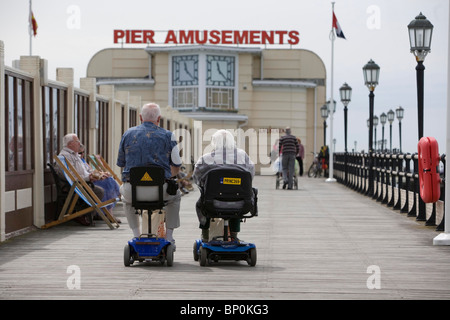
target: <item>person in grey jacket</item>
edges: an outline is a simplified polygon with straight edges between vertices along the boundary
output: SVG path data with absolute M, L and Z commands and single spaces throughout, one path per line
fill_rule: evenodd
M 193 175 L 194 182 L 200 187 L 204 186 L 206 176 L 209 171 L 218 167 L 225 168 L 232 168 L 239 167 L 251 173 L 252 179 L 253 179 L 255 172 L 254 164 L 244 150 L 237 148 L 232 134 L 226 130 L 218 130 L 212 137 L 211 141 L 212 151 L 200 157 L 195 165 Z M 196 205 L 197 214 L 202 232 L 202 240 L 208 241 L 209 237 L 210 220 L 201 213 L 200 198 Z M 237 239 L 237 234 L 240 230 L 240 219 L 230 219 L 230 233 L 232 238 Z

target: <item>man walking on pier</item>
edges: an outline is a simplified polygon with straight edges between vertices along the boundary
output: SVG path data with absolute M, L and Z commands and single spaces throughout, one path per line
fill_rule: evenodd
M 279 154 L 282 155 L 281 161 L 282 165 L 282 171 L 284 183 L 283 185 L 283 189 L 286 189 L 286 185 L 288 189 L 292 189 L 293 185 L 293 179 L 295 171 L 295 166 L 296 156 L 299 151 L 299 145 L 296 137 L 293 134 L 292 136 L 290 127 L 286 127 L 286 134 L 280 138 L 279 145 Z

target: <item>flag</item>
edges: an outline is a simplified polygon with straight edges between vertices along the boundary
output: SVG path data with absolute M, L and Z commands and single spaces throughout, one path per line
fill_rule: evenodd
M 37 22 L 31 10 L 30 13 L 30 22 L 29 20 L 30 26 L 30 32 L 32 31 L 34 36 L 38 35 L 37 34 L 37 29 L 38 27 Z
M 343 32 L 333 11 L 333 19 L 332 26 L 336 31 L 336 35 L 341 38 L 346 39 Z

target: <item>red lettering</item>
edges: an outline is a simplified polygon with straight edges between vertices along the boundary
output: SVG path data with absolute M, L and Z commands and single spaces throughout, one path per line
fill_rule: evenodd
M 210 33 L 210 39 L 211 37 L 210 43 L 213 44 L 218 44 L 220 41 L 220 31 L 216 30 L 212 30 Z
M 254 45 L 263 44 L 282 44 L 297 45 L 300 41 L 300 35 L 299 31 L 293 30 L 288 31 L 282 30 L 271 31 L 255 30 L 245 30 L 241 31 L 233 30 L 213 30 L 209 31 L 191 30 L 168 30 L 166 36 L 164 44 L 203 44 L 207 43 L 214 44 L 250 44 Z M 155 31 L 151 30 L 119 30 L 113 30 L 113 39 L 114 43 L 127 43 L 138 44 L 140 43 L 155 44 Z
M 126 35 L 125 40 L 126 38 L 125 43 L 130 43 L 130 30 L 126 30 L 125 33 L 125 37 Z
M 262 31 L 262 39 L 261 43 L 264 44 L 274 44 L 274 32 L 272 31 L 268 32 L 266 31 Z
M 135 44 L 136 43 L 142 43 L 142 41 L 140 37 L 142 36 L 142 31 L 140 30 L 132 30 L 131 33 L 131 43 Z
M 232 31 L 222 31 L 222 44 L 233 44 L 232 37 Z
M 174 31 L 173 30 L 169 30 L 166 37 L 165 42 L 165 44 L 171 43 L 178 44 L 176 35 Z
M 203 37 L 204 38 L 200 39 L 200 33 L 201 35 L 200 31 L 196 31 L 196 35 L 195 40 L 197 44 L 205 44 L 208 40 L 208 33 L 207 31 L 203 31 Z
M 180 34 L 179 43 L 193 44 L 194 42 L 194 31 L 190 30 L 188 31 L 180 30 L 179 32 Z
M 289 34 L 290 40 L 288 42 L 289 44 L 294 45 L 298 44 L 300 40 L 299 37 L 299 32 L 297 31 L 290 31 Z
M 287 31 L 275 31 L 276 34 L 279 35 L 279 44 L 284 44 L 284 35 L 288 34 L 287 33 Z
M 235 43 L 238 44 L 247 44 L 248 42 L 248 31 L 242 31 L 242 33 L 239 31 L 235 31 L 234 33 Z
M 260 31 L 258 31 L 252 30 L 254 31 L 250 31 L 250 42 L 248 43 L 253 44 L 259 44 L 260 42 Z
M 118 43 L 118 40 L 123 38 L 125 34 L 126 33 L 122 30 L 114 30 L 114 43 Z
M 153 30 L 144 30 L 143 33 L 143 39 L 142 43 L 150 43 L 154 44 L 155 42 L 153 38 L 155 33 L 154 32 Z

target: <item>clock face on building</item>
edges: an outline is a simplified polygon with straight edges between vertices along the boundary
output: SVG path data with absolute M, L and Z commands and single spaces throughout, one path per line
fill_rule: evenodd
M 225 56 L 207 55 L 207 85 L 214 86 L 234 86 L 235 72 L 235 58 L 231 56 Z
M 181 56 L 175 56 L 172 58 L 173 86 L 183 86 L 198 85 L 198 55 L 185 55 Z

